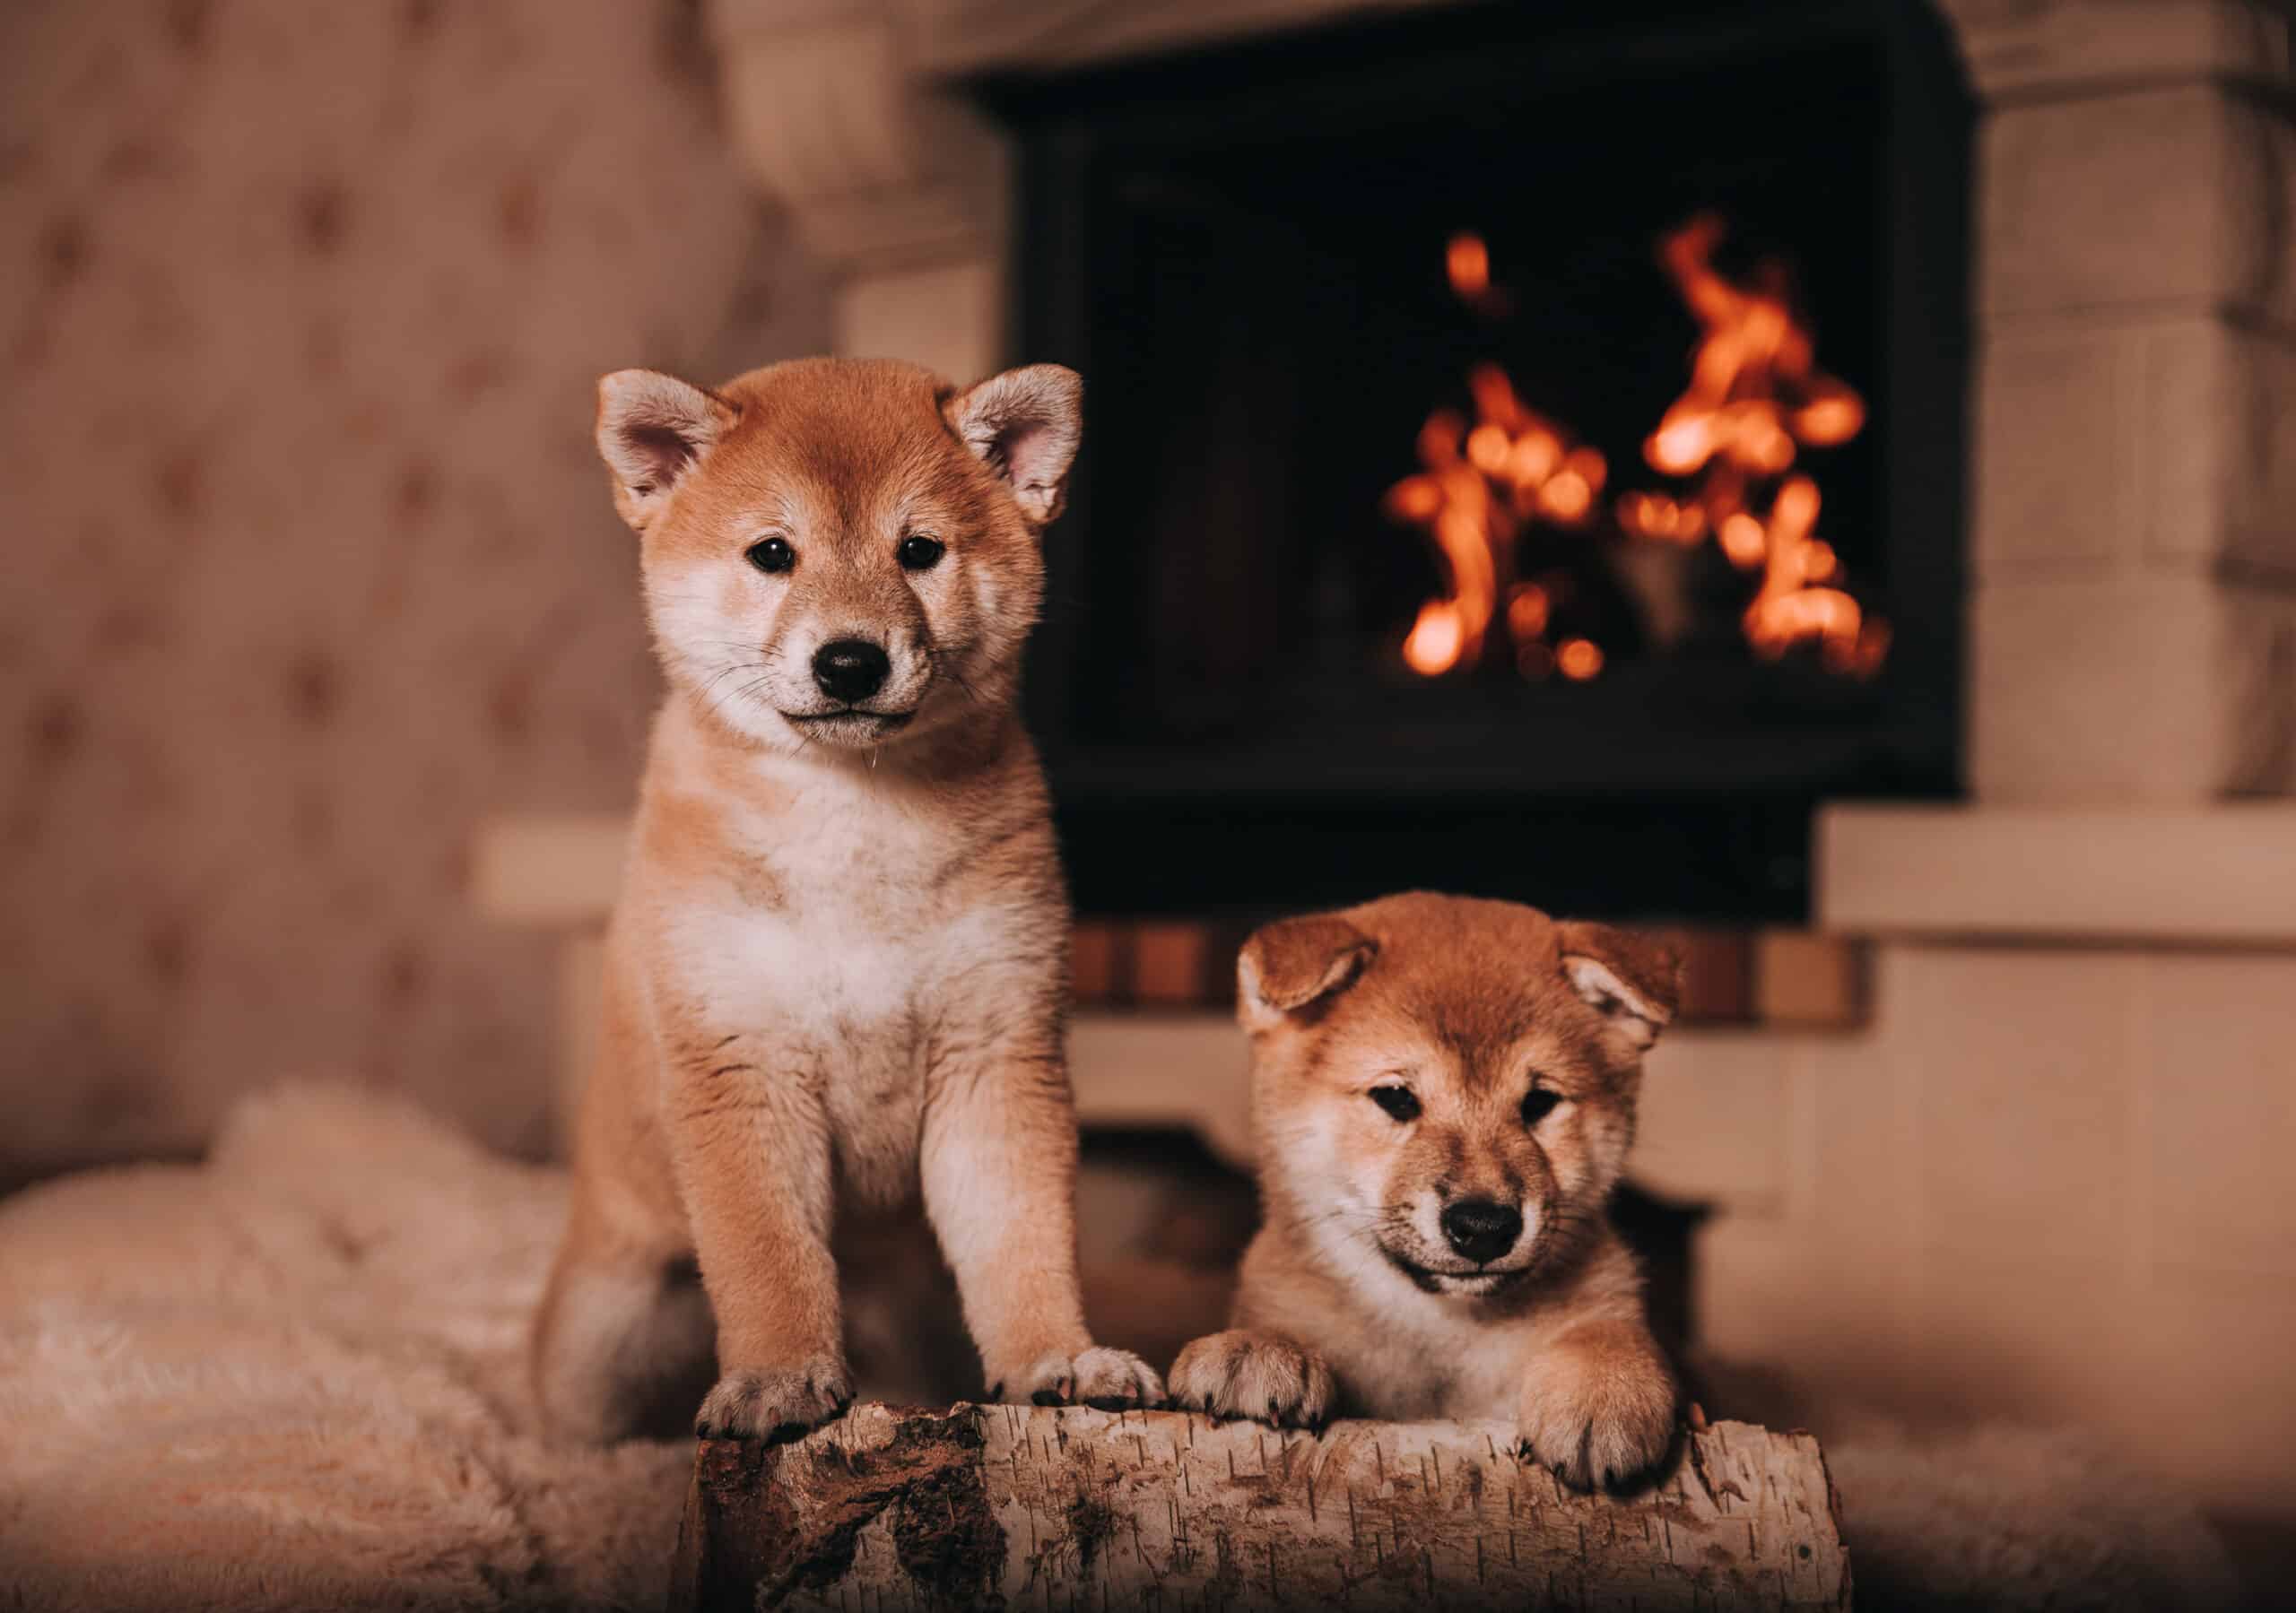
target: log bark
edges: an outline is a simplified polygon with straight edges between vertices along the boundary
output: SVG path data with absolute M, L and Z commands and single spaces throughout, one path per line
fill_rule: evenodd
M 1318 1436 L 1177 1413 L 963 1405 L 938 1413 L 865 1404 L 801 1442 L 776 1447 L 716 1440 L 699 1448 L 670 1599 L 673 1609 L 1006 1608 L 1163 1609 L 1549 1607 L 1612 1609 L 1848 1608 L 1851 1583 L 1834 1493 L 1815 1439 L 1726 1421 L 1687 1435 L 1663 1479 L 1636 1496 L 1578 1495 L 1513 1453 L 1500 1424 L 1338 1422 Z

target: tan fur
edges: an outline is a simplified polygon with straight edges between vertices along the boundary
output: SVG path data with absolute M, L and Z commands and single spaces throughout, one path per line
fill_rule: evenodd
M 1387 1419 L 1514 1418 L 1527 1453 L 1576 1485 L 1621 1482 L 1659 1461 L 1674 1433 L 1675 1386 L 1643 1320 L 1639 1273 L 1605 1213 L 1632 1136 L 1641 1055 L 1675 1010 L 1677 963 L 1665 950 L 1599 924 L 1559 924 L 1528 906 L 1415 893 L 1268 925 L 1248 941 L 1239 960 L 1239 1015 L 1249 1035 L 1265 1226 L 1245 1256 L 1231 1331 L 1190 1344 L 1171 1370 L 1174 1400 L 1216 1413 L 1311 1427 L 1343 1409 Z M 1440 1211 L 1466 1201 L 1519 1210 L 1524 1227 L 1502 1251 L 1473 1260 L 1448 1243 Z M 1399 1122 L 1370 1095 L 1396 1086 L 1408 1090 L 1419 1113 Z M 1559 1100 L 1532 1123 L 1523 1106 L 1535 1082 Z
M 805 360 L 756 371 L 711 393 L 645 371 L 602 381 L 599 438 L 621 510 L 641 535 L 646 599 L 671 691 L 657 721 L 607 957 L 603 1056 L 578 1125 L 574 1210 L 535 1331 L 536 1390 L 558 1427 L 595 1440 L 618 1436 L 707 1386 L 714 1316 L 716 1379 L 695 1421 L 705 1433 L 785 1436 L 833 1416 L 851 1396 L 831 1233 L 839 1206 L 894 1207 L 920 1195 L 952 1269 L 993 1392 L 1024 1399 L 1152 1402 L 1161 1386 L 1137 1357 L 1091 1345 L 1078 1298 L 1073 1200 L 1076 1138 L 1061 1045 L 1068 918 L 1040 767 L 1013 709 L 1022 648 L 1042 589 L 1039 527 L 1056 509 L 1078 425 L 1076 378 L 1049 366 L 1017 370 L 963 393 L 907 364 Z M 815 686 L 812 657 L 825 643 L 856 637 L 883 646 L 890 668 L 882 690 L 848 707 Z M 946 546 L 930 570 L 904 569 L 896 551 L 918 533 Z M 790 546 L 795 565 L 771 576 L 745 556 L 769 536 Z M 682 1277 L 696 1255 L 707 1306 Z

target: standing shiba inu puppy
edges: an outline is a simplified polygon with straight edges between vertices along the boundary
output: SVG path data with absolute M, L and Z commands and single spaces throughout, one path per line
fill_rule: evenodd
M 1605 1213 L 1633 1132 L 1641 1057 L 1676 1010 L 1678 964 L 1664 949 L 1596 924 L 1558 923 L 1527 906 L 1414 893 L 1267 925 L 1247 942 L 1239 959 L 1239 1015 L 1253 1045 L 1253 1101 L 1265 1223 L 1243 1261 L 1231 1330 L 1192 1343 L 1171 1369 L 1176 1404 L 1283 1424 L 1318 1425 L 1343 1407 L 1383 1419 L 1512 1418 L 1526 1452 L 1578 1487 L 1621 1481 L 1657 1463 L 1673 1440 L 1676 1395 L 1670 1370 L 1644 1323 L 1639 1273 Z
M 1013 709 L 1022 644 L 1041 593 L 1040 528 L 1058 513 L 1080 430 L 1080 382 L 1057 366 L 1022 368 L 961 391 L 903 363 L 804 360 L 754 371 L 712 393 L 651 371 L 620 371 L 601 382 L 597 436 L 621 513 L 641 537 L 644 593 L 670 691 L 656 725 L 606 962 L 602 1057 L 578 1123 L 571 1221 L 537 1320 L 534 1361 L 538 1394 L 554 1427 L 594 1440 L 618 1437 L 692 1405 L 716 1370 L 693 1424 L 703 1435 L 787 1436 L 833 1418 L 851 1398 L 831 1232 L 838 1203 L 891 1208 L 922 1193 L 996 1396 L 1135 1406 L 1160 1399 L 1160 1381 L 1135 1356 L 1091 1345 L 1079 1304 L 1073 1202 L 1077 1144 L 1062 1049 L 1067 915 L 1041 770 Z

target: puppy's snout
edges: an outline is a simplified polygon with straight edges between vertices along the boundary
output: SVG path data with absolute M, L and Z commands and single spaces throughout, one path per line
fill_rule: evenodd
M 1464 1258 L 1483 1264 L 1511 1251 L 1523 1228 L 1523 1218 L 1518 1209 L 1490 1200 L 1463 1198 L 1444 1207 L 1439 1217 L 1441 1228 L 1453 1251 Z
M 876 644 L 856 638 L 843 638 L 823 645 L 814 655 L 812 664 L 816 685 L 831 698 L 854 704 L 873 696 L 886 683 L 891 666 L 885 650 Z

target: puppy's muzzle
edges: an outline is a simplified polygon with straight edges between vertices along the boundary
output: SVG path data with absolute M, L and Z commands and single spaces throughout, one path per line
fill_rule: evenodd
M 883 686 L 891 674 L 891 662 L 883 647 L 868 641 L 846 637 L 823 645 L 813 656 L 812 668 L 816 686 L 827 697 L 850 706 L 874 697 Z

